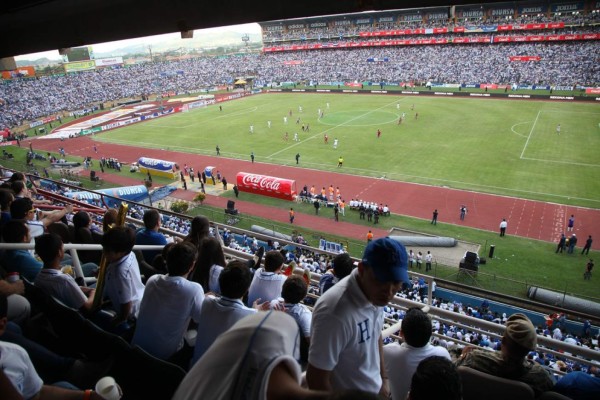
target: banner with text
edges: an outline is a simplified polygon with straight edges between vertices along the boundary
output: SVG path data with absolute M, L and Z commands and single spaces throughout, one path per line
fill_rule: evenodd
M 329 48 L 336 49 L 371 47 L 398 46 L 411 45 L 432 45 L 472 43 L 497 43 L 540 42 L 566 41 L 583 40 L 600 40 L 600 33 L 590 33 L 588 34 L 541 35 L 521 36 L 495 36 L 473 37 L 417 39 L 396 39 L 377 41 L 353 42 L 339 42 L 293 45 L 266 47 L 262 50 L 266 53 L 276 52 L 327 49 Z
M 540 61 L 542 57 L 538 56 L 511 56 L 509 57 L 510 61 Z
M 90 202 L 94 200 L 100 199 L 102 194 L 107 195 L 126 200 L 139 202 L 148 197 L 148 189 L 143 185 L 136 185 L 138 186 L 120 187 L 103 189 L 99 189 L 92 192 L 85 191 L 77 192 L 69 192 L 65 193 L 66 197 L 82 201 Z M 119 203 L 115 199 L 109 198 L 105 198 L 107 204 L 113 206 Z
M 121 57 L 115 57 L 111 58 L 96 59 L 94 64 L 98 67 L 116 65 L 123 64 L 123 58 Z
M 288 179 L 242 172 L 239 172 L 236 177 L 236 182 L 240 191 L 252 193 L 272 197 L 293 201 L 296 197 L 296 193 L 295 181 Z
M 140 169 L 140 172 L 145 173 L 156 176 L 161 176 L 166 177 L 170 179 L 176 179 L 177 173 L 175 170 L 175 162 L 167 161 L 145 157 L 140 157 L 138 160 L 138 165 Z
M 31 77 L 35 77 L 35 70 L 33 66 L 24 66 L 22 67 L 18 67 L 17 69 L 13 70 L 2 71 L 1 74 L 3 79 L 10 79 L 26 77 L 25 78 Z
M 89 61 L 81 61 L 77 62 L 65 63 L 63 65 L 65 72 L 76 72 L 95 69 L 95 61 L 91 60 Z

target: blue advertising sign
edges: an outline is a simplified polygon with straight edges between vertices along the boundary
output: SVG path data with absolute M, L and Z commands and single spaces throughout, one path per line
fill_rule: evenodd
M 175 164 L 174 162 L 167 161 L 145 157 L 141 157 L 138 161 L 139 166 L 147 168 L 152 169 L 171 172 Z

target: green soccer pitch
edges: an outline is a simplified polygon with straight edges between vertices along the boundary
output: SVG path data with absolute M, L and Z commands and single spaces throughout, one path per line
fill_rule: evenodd
M 450 187 L 595 208 L 600 208 L 600 108 L 599 104 L 528 101 L 424 97 L 409 97 L 396 95 L 286 94 L 279 93 L 256 95 L 222 104 L 222 111 L 215 105 L 111 131 L 98 136 L 97 140 L 130 145 L 214 155 L 217 143 L 224 157 L 247 159 L 253 151 L 258 161 L 295 165 L 295 154 L 300 153 L 303 167 L 335 171 L 338 157 L 343 156 L 346 173 Z M 308 132 L 301 131 L 302 124 L 311 128 Z M 381 137 L 377 139 L 377 130 L 381 130 Z M 398 124 L 403 113 L 406 118 Z M 329 143 L 324 145 L 325 134 Z M 339 145 L 334 149 L 335 138 Z

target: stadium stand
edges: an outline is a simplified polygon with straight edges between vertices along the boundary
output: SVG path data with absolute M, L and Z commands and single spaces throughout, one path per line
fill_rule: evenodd
M 466 304 L 456 299 L 433 295 L 433 278 L 410 271 L 414 283 L 399 292 L 390 304 L 384 308 L 385 322 L 384 328 L 392 331 L 386 342 L 401 340 L 394 332 L 406 309 L 415 305 L 421 307 L 424 303 L 430 305 L 428 312 L 432 319 L 434 331 L 431 342 L 445 347 L 455 356 L 468 344 L 491 350 L 499 350 L 506 314 L 495 309 L 495 304 L 490 304 L 481 297 L 482 304 Z M 597 346 L 599 334 L 596 327 L 591 326 L 578 332 L 566 326 L 557 309 L 554 317 L 548 325 L 538 327 L 538 348 L 527 356 L 530 360 L 544 366 L 557 379 L 564 374 L 574 371 L 596 374 L 600 357 Z M 305 304 L 313 305 L 319 296 L 318 284 L 320 276 L 330 268 L 333 254 L 293 241 L 272 238 L 268 236 L 245 231 L 211 221 L 211 235 L 220 235 L 224 244 L 229 243 L 224 249 L 227 259 L 251 259 L 257 243 L 268 250 L 276 246 L 285 249 L 287 263 L 296 264 L 298 268 L 311 271 L 311 284 Z M 188 233 L 190 221 L 187 217 L 161 210 L 165 225 L 176 229 L 162 228 L 163 232 L 168 235 L 184 237 Z M 118 338 L 121 348 L 116 353 L 123 363 L 137 363 L 141 354 L 139 350 L 131 350 L 122 339 Z M 141 215 L 149 207 L 131 202 L 128 223 L 142 227 Z M 53 200 L 55 205 L 70 201 L 59 194 L 60 182 L 55 182 L 56 193 L 39 189 L 38 195 Z M 99 250 L 101 246 L 68 244 L 64 247 L 73 252 L 89 249 Z M 173 372 L 173 379 L 182 379 L 175 367 L 169 364 L 161 367 L 161 361 L 155 359 L 154 366 Z M 59 334 L 56 338 L 64 349 L 73 341 Z M 103 209 L 97 208 L 95 215 L 95 224 L 100 225 Z M 135 382 L 123 379 L 128 391 L 135 391 Z M 115 376 L 125 377 L 122 367 L 115 367 Z M 81 275 L 78 258 L 74 257 L 75 270 Z M 85 329 L 99 336 L 98 327 Z M 113 340 L 105 340 L 110 349 L 114 346 Z M 10 248 L 16 245 L 1 244 L 0 248 Z M 80 323 L 79 316 L 74 321 L 63 322 L 75 324 Z M 558 339 L 556 328 L 565 334 Z M 68 318 L 69 313 L 61 312 L 62 318 Z M 92 356 L 98 357 L 97 352 L 90 351 Z M 40 302 L 35 298 L 30 298 L 33 303 Z M 58 331 L 64 330 L 66 326 L 59 326 Z M 80 346 L 86 346 L 85 340 L 80 342 Z M 171 380 L 171 391 L 176 387 Z M 28 176 L 35 182 L 38 177 Z M 149 393 L 147 386 L 142 392 Z M 71 224 L 69 215 L 66 221 Z M 47 302 L 41 308 L 43 312 Z
M 548 83 L 564 85 L 598 84 L 600 70 L 596 59 L 599 48 L 598 41 L 582 42 L 509 44 L 503 45 L 478 44 L 443 46 L 413 46 L 351 50 L 327 50 L 277 53 L 229 58 L 203 58 L 167 63 L 158 63 L 35 79 L 16 79 L 0 87 L 0 128 L 17 126 L 29 120 L 70 110 L 80 110 L 97 103 L 113 102 L 123 98 L 148 96 L 156 90 L 149 77 L 168 71 L 183 71 L 183 74 L 166 74 L 163 89 L 179 93 L 196 92 L 216 84 L 227 84 L 234 77 L 251 70 L 256 76 L 256 82 L 265 83 L 298 80 L 325 82 L 383 80 L 392 82 L 433 80 L 447 82 Z M 456 356 L 464 346 L 474 345 L 491 350 L 500 349 L 506 314 L 494 309 L 481 298 L 482 304 L 465 304 L 458 300 L 434 295 L 434 283 L 431 277 L 412 272 L 413 284 L 398 293 L 389 305 L 384 307 L 385 316 L 386 342 L 401 340 L 396 331 L 407 307 L 427 305 L 434 327 L 432 344 L 447 347 Z M 39 302 L 33 321 L 45 312 L 57 328 L 68 330 L 55 338 L 64 350 L 69 347 L 68 326 L 78 326 L 84 334 L 101 342 L 107 354 L 113 353 L 118 361 L 110 372 L 122 382 L 125 399 L 153 397 L 170 398 L 184 374 L 178 367 L 153 357 L 81 319 L 75 310 L 66 310 L 54 302 L 39 303 L 40 295 L 31 287 L 27 295 L 32 303 Z M 596 326 L 589 325 L 580 332 L 569 331 L 559 316 L 545 326 L 538 326 L 538 347 L 527 355 L 529 359 L 545 367 L 555 379 L 573 370 L 598 376 L 600 334 Z M 212 221 L 210 234 L 222 240 L 227 259 L 251 260 L 257 246 L 285 250 L 287 262 L 311 272 L 311 284 L 305 304 L 313 305 L 320 295 L 318 287 L 319 277 L 330 268 L 334 254 L 313 247 L 298 239 L 291 241 L 246 231 Z M 357 27 L 327 28 L 265 35 L 265 40 L 293 42 L 314 39 L 354 39 L 358 32 Z M 53 207 L 74 204 L 92 213 L 97 228 L 102 222 L 103 208 L 74 201 L 62 196 L 65 191 L 82 189 L 55 181 L 52 190 L 38 190 L 39 200 L 50 200 Z M 163 220 L 162 232 L 173 237 L 186 237 L 191 227 L 187 216 L 160 210 Z M 439 22 L 414 22 L 373 25 L 366 30 L 431 28 L 445 26 Z M 552 62 L 509 65 L 505 59 L 514 54 L 538 54 Z M 142 226 L 141 218 L 147 206 L 131 202 L 127 222 L 135 227 Z M 597 15 L 573 14 L 560 19 L 568 24 L 597 23 Z M 66 244 L 64 248 L 72 252 L 102 249 L 99 245 Z M 534 17 L 521 16 L 518 21 L 542 23 L 556 21 L 556 16 Z M 129 369 L 143 368 L 144 376 L 153 383 L 130 380 Z M 368 57 L 394 59 L 394 68 L 364 61 Z M 597 27 L 566 27 L 568 33 L 598 32 Z M 284 66 L 285 62 L 299 59 L 305 61 L 292 71 Z M 80 345 L 96 357 L 100 357 L 97 350 L 84 341 Z M 77 277 L 83 277 L 77 257 L 72 257 Z M 32 247 L 28 245 L 0 244 L 0 249 Z M 543 306 L 557 316 L 564 310 Z M 168 379 L 168 385 L 156 387 L 161 378 Z M 468 69 L 460 61 L 465 59 L 473 60 Z M 62 222 L 72 226 L 72 214 Z M 455 20 L 453 24 L 465 24 L 469 20 Z M 27 176 L 35 186 L 38 177 Z M 463 36 L 447 34 L 448 40 Z M 40 92 L 52 94 L 41 99 Z
M 410 26 L 420 29 L 423 33 L 402 35 L 401 39 L 416 40 L 432 37 L 447 40 L 447 44 L 436 44 L 395 46 L 391 45 L 351 49 L 335 49 L 342 43 L 353 44 L 365 40 L 376 43 L 400 38 L 393 35 L 362 38 L 357 35 L 358 31 L 378 31 L 382 28 L 373 23 L 369 28 L 343 25 L 337 27 L 335 18 L 327 21 L 328 27 L 321 29 L 284 30 L 279 42 L 292 45 L 313 41 L 331 47 L 321 50 L 275 52 L 228 57 L 202 57 L 170 62 L 159 62 L 130 65 L 123 68 L 104 68 L 59 76 L 40 76 L 35 79 L 25 78 L 13 79 L 0 86 L 0 129 L 15 127 L 44 116 L 82 110 L 105 103 L 116 103 L 118 99 L 147 98 L 158 91 L 164 93 L 197 93 L 217 85 L 229 85 L 239 76 L 253 75 L 255 86 L 284 82 L 318 82 L 322 84 L 336 84 L 340 82 L 379 82 L 396 83 L 409 82 L 423 84 L 429 81 L 451 83 L 537 84 L 567 86 L 600 84 L 600 67 L 594 55 L 600 52 L 600 40 L 491 43 L 492 37 L 532 35 L 551 35 L 596 34 L 600 32 L 599 13 L 589 12 L 580 14 L 543 17 L 523 15 L 510 22 L 537 23 L 561 22 L 562 28 L 520 31 L 516 30 L 488 33 L 477 31 L 451 32 L 453 25 L 460 26 L 460 21 L 442 23 L 448 29 L 448 33 L 426 34 L 425 30 L 438 26 L 440 22 L 410 22 Z M 510 56 L 540 56 L 539 62 L 510 62 Z M 456 44 L 460 38 L 485 38 L 485 43 Z M 265 25 L 262 29 L 266 47 L 272 40 L 273 32 Z M 385 29 L 408 29 L 401 20 Z M 151 76 L 161 76 L 161 86 L 157 87 Z M 389 61 L 385 62 L 366 62 L 367 58 Z M 52 94 L 40 99 L 41 92 Z M 289 62 L 294 62 L 294 67 L 290 69 Z

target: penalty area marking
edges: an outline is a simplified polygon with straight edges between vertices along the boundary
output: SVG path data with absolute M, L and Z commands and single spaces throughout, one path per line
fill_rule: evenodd
M 540 109 L 537 114 L 531 129 L 528 136 L 527 135 L 527 139 L 522 151 L 521 156 L 520 154 L 520 159 L 523 159 L 524 155 L 525 152 L 529 142 L 540 115 L 541 111 Z
M 244 109 L 223 115 L 219 115 L 213 119 L 229 118 L 233 116 L 237 116 L 242 115 L 253 113 L 258 110 L 258 105 L 250 108 Z M 152 124 L 151 120 L 147 127 L 155 128 L 170 129 L 186 129 L 198 125 L 201 121 L 194 122 L 190 124 L 179 126 L 168 126 L 156 124 Z M 192 111 L 206 110 L 209 108 L 207 107 L 202 107 Z
M 570 161 L 554 160 L 546 159 L 542 159 L 526 157 L 522 157 L 523 160 L 537 161 L 541 162 L 554 163 L 560 164 L 571 165 L 589 167 L 596 167 L 596 168 L 600 167 L 600 164 L 593 164 L 576 162 Z
M 517 123 L 512 126 L 511 127 L 511 131 L 515 134 L 521 137 L 526 138 L 527 138 L 527 136 L 523 134 L 521 134 L 515 130 L 515 126 L 516 127 L 520 125 L 531 123 L 531 121 L 527 121 L 525 122 Z

